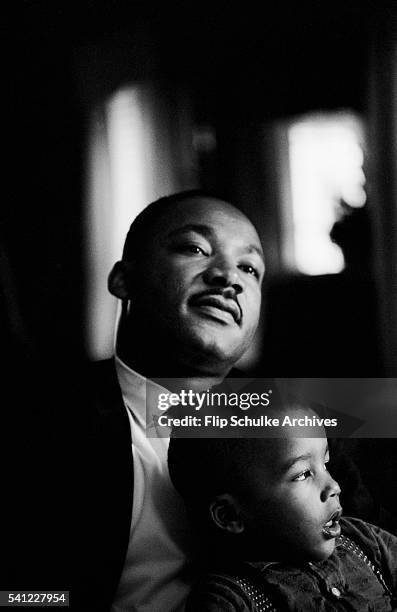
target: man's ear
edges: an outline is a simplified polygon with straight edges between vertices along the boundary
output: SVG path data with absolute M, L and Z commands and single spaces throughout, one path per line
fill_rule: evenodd
M 131 298 L 131 287 L 132 283 L 131 281 L 133 265 L 132 262 L 122 261 L 118 261 L 113 267 L 108 278 L 108 289 L 112 295 L 123 300 Z
M 212 520 L 218 528 L 219 528 L 230 533 L 238 534 L 244 532 L 244 523 L 241 512 L 240 505 L 236 499 L 231 494 L 224 494 L 220 495 L 217 495 L 212 501 L 210 505 L 210 513 Z

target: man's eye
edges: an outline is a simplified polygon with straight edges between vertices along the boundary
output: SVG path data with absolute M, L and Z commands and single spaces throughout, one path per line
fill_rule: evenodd
M 311 470 L 305 470 L 305 471 L 301 473 L 293 479 L 296 481 L 304 481 L 308 479 L 308 478 L 312 476 L 312 474 Z
M 197 254 L 199 254 L 206 255 L 206 251 L 201 247 L 195 244 L 183 244 L 185 245 L 180 245 L 179 250 L 184 253 Z
M 240 269 L 244 271 L 244 272 L 257 278 L 259 278 L 259 273 L 257 270 L 257 269 L 250 265 L 243 264 L 239 266 Z

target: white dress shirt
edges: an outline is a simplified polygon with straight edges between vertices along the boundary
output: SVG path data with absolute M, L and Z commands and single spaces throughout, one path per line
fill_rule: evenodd
M 131 428 L 134 475 L 133 507 L 128 551 L 124 567 L 112 607 L 112 612 L 174 612 L 182 610 L 192 582 L 188 551 L 190 547 L 189 528 L 183 502 L 173 487 L 168 473 L 167 458 L 169 439 L 164 437 L 146 437 L 146 385 L 152 383 L 129 368 L 126 364 L 116 357 L 116 369 Z

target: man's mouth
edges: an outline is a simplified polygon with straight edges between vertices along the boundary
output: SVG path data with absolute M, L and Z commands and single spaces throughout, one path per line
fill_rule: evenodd
M 202 312 L 212 318 L 227 323 L 231 317 L 235 323 L 240 324 L 242 317 L 241 309 L 237 301 L 232 298 L 226 298 L 219 292 L 201 294 L 192 297 L 189 302 L 189 305 L 200 310 Z
M 327 522 L 323 525 L 322 532 L 324 536 L 328 539 L 334 538 L 339 536 L 341 532 L 341 529 L 339 521 L 341 517 L 342 513 L 342 508 L 338 508 L 329 518 Z

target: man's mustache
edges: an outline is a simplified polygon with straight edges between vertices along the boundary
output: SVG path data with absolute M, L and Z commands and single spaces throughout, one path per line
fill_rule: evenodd
M 232 286 L 223 288 L 217 287 L 207 289 L 193 296 L 189 301 L 189 305 L 196 306 L 206 305 L 221 309 L 231 314 L 236 322 L 236 323 L 240 323 L 242 316 L 242 310 L 237 297 L 237 293 Z

